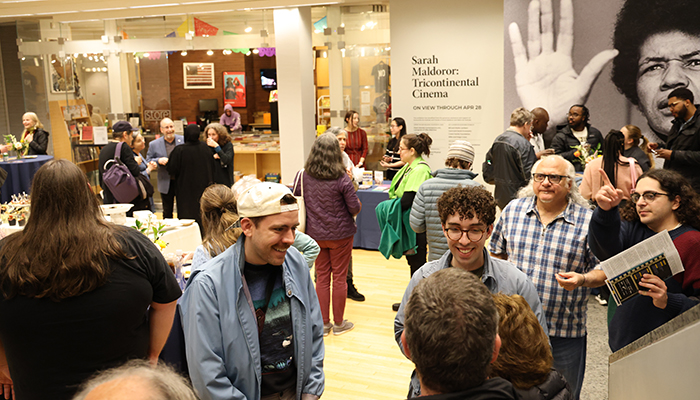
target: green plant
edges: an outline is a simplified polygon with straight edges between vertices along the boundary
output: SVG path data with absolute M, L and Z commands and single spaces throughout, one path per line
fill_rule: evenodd
M 135 220 L 135 225 L 131 227 L 139 231 L 144 235 L 148 236 L 152 233 L 153 237 L 152 241 L 162 247 L 166 247 L 160 244 L 165 242 L 162 242 L 161 238 L 165 232 L 166 225 L 159 223 L 157 227 L 151 227 L 151 232 L 148 231 L 148 224 L 145 224 L 138 220 Z M 161 243 L 156 243 L 160 241 Z

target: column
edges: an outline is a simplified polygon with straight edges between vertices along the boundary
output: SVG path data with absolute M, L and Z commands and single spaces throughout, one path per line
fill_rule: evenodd
M 278 87 L 281 160 L 281 183 L 292 183 L 297 171 L 302 168 L 315 138 L 315 103 L 313 74 L 312 29 L 310 7 L 274 9 L 274 17 Z
M 338 48 L 339 37 L 337 30 L 341 23 L 341 17 L 340 6 L 329 6 L 327 9 L 327 25 L 332 30 L 332 34 L 328 37 L 331 43 L 331 48 L 328 52 L 329 84 L 330 90 L 331 126 L 345 127 L 344 119 L 345 109 L 343 98 L 343 81 L 342 56 L 339 46 Z
M 122 92 L 122 81 L 121 54 L 117 54 L 116 50 L 111 50 L 108 56 L 105 57 L 107 61 L 110 102 L 111 113 L 124 113 L 124 100 Z M 116 23 L 116 20 L 105 20 L 105 34 L 110 38 L 110 42 L 113 42 L 113 38 L 118 34 Z M 114 48 L 115 46 L 109 46 Z

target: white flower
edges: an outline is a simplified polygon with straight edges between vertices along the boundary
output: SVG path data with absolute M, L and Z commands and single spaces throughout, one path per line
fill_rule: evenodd
M 14 146 L 16 150 L 18 150 L 22 149 L 22 144 L 18 142 L 14 143 Z

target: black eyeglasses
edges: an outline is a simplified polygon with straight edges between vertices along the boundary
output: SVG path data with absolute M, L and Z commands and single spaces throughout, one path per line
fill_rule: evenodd
M 680 100 L 668 104 L 668 108 L 670 109 L 676 106 L 678 104 L 683 102 Z
M 642 198 L 648 203 L 655 201 L 656 197 L 659 196 L 669 196 L 670 198 L 670 195 L 666 193 L 662 193 L 651 191 L 647 191 L 640 195 L 639 193 L 632 193 L 630 196 L 633 203 L 636 203 Z
M 560 183 L 562 179 L 568 178 L 568 176 L 564 175 L 547 174 L 537 173 L 532 174 L 534 181 L 539 183 L 544 182 L 545 178 L 549 180 L 550 183 L 554 184 L 558 184 Z
M 467 230 L 463 230 L 458 228 L 447 228 L 443 230 L 447 233 L 448 238 L 454 241 L 460 241 L 464 234 L 466 234 L 468 239 L 472 242 L 477 242 L 482 239 L 484 234 L 486 230 L 475 228 L 471 228 Z

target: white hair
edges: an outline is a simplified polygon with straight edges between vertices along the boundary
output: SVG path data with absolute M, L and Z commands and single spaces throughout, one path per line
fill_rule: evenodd
M 534 164 L 531 170 L 533 174 L 543 160 L 555 158 L 561 160 L 567 167 L 566 174 L 569 187 L 569 191 L 567 195 L 567 200 L 580 205 L 586 208 L 592 208 L 591 203 L 580 195 L 578 186 L 576 185 L 575 178 L 576 173 L 574 165 L 560 155 L 552 155 L 543 157 Z M 530 197 L 535 195 L 533 186 L 534 184 L 534 178 L 531 176 L 528 185 L 519 190 L 517 194 L 517 198 Z
M 73 400 L 82 400 L 86 398 L 88 394 L 98 386 L 119 379 L 136 378 L 140 378 L 147 382 L 151 387 L 151 399 L 156 400 L 199 400 L 185 378 L 181 376 L 171 368 L 162 364 L 153 367 L 144 360 L 131 360 L 123 365 L 100 373 L 83 384 L 80 391 L 73 398 Z

